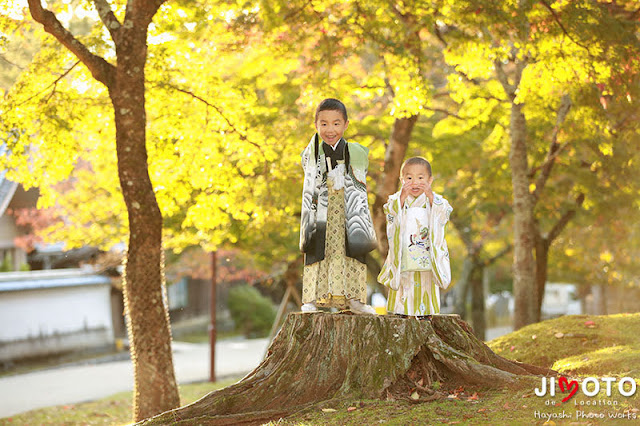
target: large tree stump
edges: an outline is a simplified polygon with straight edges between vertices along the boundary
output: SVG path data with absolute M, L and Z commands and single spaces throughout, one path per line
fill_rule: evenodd
M 289 315 L 270 347 L 266 358 L 256 369 L 236 384 L 209 394 L 191 404 L 146 420 L 141 424 L 245 424 L 260 423 L 285 416 L 316 403 L 337 398 L 379 398 L 391 395 L 407 395 L 417 389 L 423 400 L 436 399 L 439 392 L 431 387 L 438 381 L 440 389 L 463 384 L 490 387 L 517 386 L 520 376 L 537 375 L 555 375 L 551 370 L 508 360 L 497 355 L 473 335 L 471 328 L 456 315 L 437 315 L 425 320 L 388 316 L 317 313 L 294 313 Z

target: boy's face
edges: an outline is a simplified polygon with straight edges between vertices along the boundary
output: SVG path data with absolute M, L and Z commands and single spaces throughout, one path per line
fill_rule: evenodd
M 317 131 L 323 141 L 332 146 L 334 146 L 342 137 L 349 124 L 348 120 L 345 120 L 341 112 L 337 110 L 325 110 L 319 112 L 317 118 L 315 125 Z
M 415 197 L 419 196 L 423 192 L 431 185 L 433 178 L 429 173 L 425 166 L 418 164 L 412 164 L 404 167 L 402 181 L 403 187 L 408 188 L 410 194 Z

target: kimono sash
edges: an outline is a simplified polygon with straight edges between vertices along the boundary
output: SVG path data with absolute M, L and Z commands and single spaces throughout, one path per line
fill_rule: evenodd
M 319 147 L 319 136 L 315 134 L 301 155 L 301 161 L 304 172 L 300 232 L 300 249 L 305 255 L 305 265 L 309 265 L 324 259 L 325 253 L 326 230 L 328 199 L 327 174 L 327 164 L 325 154 Z M 366 176 L 368 164 L 368 149 L 360 144 L 350 142 L 345 144 L 345 160 L 344 175 L 344 182 L 339 179 L 344 189 L 346 243 L 346 255 L 363 263 L 365 255 L 377 247 L 377 241 L 368 203 L 366 185 Z

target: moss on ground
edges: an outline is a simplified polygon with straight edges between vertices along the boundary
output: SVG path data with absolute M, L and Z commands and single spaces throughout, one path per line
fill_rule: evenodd
M 494 352 L 506 358 L 540 366 L 552 368 L 564 374 L 573 374 L 599 376 L 610 375 L 640 377 L 640 313 L 603 316 L 588 316 L 584 315 L 566 316 L 530 325 L 514 332 L 490 341 L 488 345 Z

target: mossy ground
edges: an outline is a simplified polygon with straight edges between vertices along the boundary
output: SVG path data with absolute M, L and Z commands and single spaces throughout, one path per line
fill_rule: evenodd
M 542 383 L 535 377 L 519 390 L 460 389 L 450 393 L 447 399 L 421 403 L 411 402 L 410 395 L 400 400 L 357 400 L 333 401 L 270 424 L 275 425 L 410 425 L 441 424 L 542 425 L 552 416 L 550 424 L 581 424 L 631 425 L 640 423 L 640 389 L 631 397 L 620 396 L 615 383 L 611 396 L 607 396 L 603 385 L 599 395 L 591 397 L 586 396 L 580 391 L 565 403 L 560 400 L 568 394 L 559 392 L 556 396 L 538 397 L 533 390 Z M 607 316 L 568 316 L 535 324 L 489 342 L 489 346 L 497 353 L 507 358 L 553 368 L 576 379 L 611 376 L 616 378 L 631 377 L 640 383 L 640 314 L 623 314 Z M 6 419 L 0 419 L 0 425 L 125 425 L 131 418 L 131 393 L 127 392 L 98 401 L 36 410 Z M 180 391 L 183 405 L 194 401 L 212 390 L 233 383 L 229 382 L 213 384 L 204 383 L 181 386 Z M 572 417 L 557 418 L 563 414 Z
M 640 313 L 603 316 L 588 316 L 584 315 L 566 316 L 530 325 L 519 330 L 491 341 L 487 344 L 494 352 L 506 358 L 554 369 L 564 374 L 575 375 L 607 376 L 605 375 L 640 377 Z

